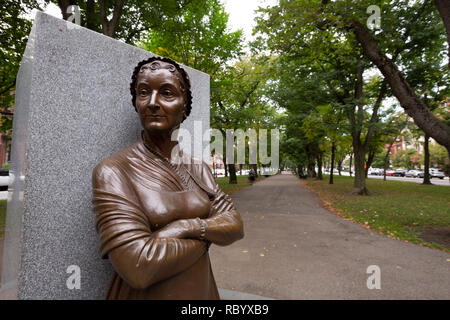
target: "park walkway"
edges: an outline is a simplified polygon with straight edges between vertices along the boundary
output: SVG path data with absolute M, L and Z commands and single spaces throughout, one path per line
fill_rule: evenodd
M 302 186 L 301 181 L 292 175 L 277 175 L 261 181 L 232 195 L 234 202 L 244 221 L 245 238 L 227 247 L 212 246 L 210 250 L 214 274 L 220 288 L 264 296 L 277 299 L 450 299 L 450 254 L 445 252 L 393 239 L 366 229 L 359 225 L 343 219 L 323 208 L 319 197 Z M 367 289 L 367 280 L 370 275 L 366 273 L 369 265 L 378 265 L 381 272 L 381 289 Z

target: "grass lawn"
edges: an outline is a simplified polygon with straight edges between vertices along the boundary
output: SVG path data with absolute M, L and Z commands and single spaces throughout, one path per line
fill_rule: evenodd
M 7 200 L 0 200 L 0 238 L 3 238 L 4 234 L 4 230 L 6 217 L 6 212 Z
M 310 179 L 306 180 L 304 185 L 320 195 L 326 206 L 343 217 L 395 238 L 444 250 L 450 252 L 450 248 L 431 242 L 426 242 L 418 237 L 424 227 L 450 227 L 450 186 L 424 186 L 416 183 L 396 181 L 384 181 L 376 179 L 366 179 L 367 187 L 371 196 L 360 196 L 352 195 L 353 185 L 353 178 L 345 176 L 334 176 L 334 185 L 328 184 L 328 176 L 324 176 L 324 181 Z
M 243 188 L 250 186 L 251 184 L 248 179 L 248 175 L 240 175 L 242 176 L 237 176 L 237 184 L 229 184 L 229 177 L 220 177 L 215 179 L 218 184 L 223 191 L 228 194 L 231 194 Z M 259 176 L 257 180 L 258 181 L 265 178 L 264 176 Z

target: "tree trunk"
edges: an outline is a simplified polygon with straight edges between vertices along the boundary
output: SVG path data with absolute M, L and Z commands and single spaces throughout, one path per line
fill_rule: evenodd
M 333 184 L 335 182 L 333 181 L 334 167 L 335 151 L 336 149 L 334 141 L 332 144 L 331 151 L 331 158 L 330 173 L 329 184 Z
M 425 132 L 424 151 L 424 176 L 422 184 L 425 185 L 430 185 L 432 184 L 430 180 L 429 167 L 430 156 L 429 151 L 429 137 Z
M 375 156 L 375 150 L 371 150 L 370 152 L 369 150 L 368 156 L 367 163 L 366 161 L 365 175 L 366 179 L 368 177 L 368 173 L 369 169 L 370 168 Z
M 366 186 L 365 172 L 364 168 L 365 160 L 365 156 L 367 149 L 366 147 L 369 141 L 367 137 L 364 145 L 361 141 L 361 130 L 364 118 L 363 99 L 363 77 L 364 67 L 360 60 L 357 66 L 357 74 L 355 86 L 354 97 L 357 103 L 348 111 L 348 116 L 351 126 L 352 143 L 354 156 L 355 168 L 354 189 L 352 194 L 367 195 L 368 193 Z
M 435 0 L 435 4 L 443 21 L 445 28 L 447 37 L 448 49 L 449 64 L 448 65 L 450 69 L 450 1 L 446 0 Z
M 354 181 L 354 187 L 353 194 L 362 195 L 368 195 L 368 191 L 366 187 L 366 182 L 364 166 L 365 160 L 365 154 L 364 149 L 363 151 L 361 147 L 354 147 L 355 176 Z
M 236 168 L 234 164 L 228 164 L 229 174 L 230 172 L 229 179 L 229 184 L 237 184 Z
M 61 11 L 62 16 L 64 20 L 66 20 L 72 15 L 71 13 L 67 13 L 67 8 L 71 5 L 77 5 L 77 1 L 75 0 L 58 0 L 58 5 Z
M 95 1 L 93 0 L 87 0 L 86 7 L 86 27 L 91 30 L 94 30 L 95 32 L 97 25 L 96 27 L 95 19 L 96 15 L 95 14 Z
M 109 22 L 107 16 L 108 16 L 106 7 L 105 0 L 99 0 L 100 20 L 102 26 L 102 30 L 103 34 L 113 38 L 118 27 L 122 13 L 123 5 L 124 7 L 125 0 L 115 0 L 114 3 L 113 14 L 111 19 Z
M 223 157 L 224 169 L 225 173 L 224 171 L 225 177 L 228 177 L 228 168 L 225 154 Z
M 352 177 L 352 165 L 353 153 L 350 154 L 349 169 L 350 177 Z
M 419 99 L 393 61 L 386 57 L 365 25 L 354 20 L 352 23 L 353 30 L 357 40 L 361 44 L 365 56 L 375 64 L 388 82 L 393 92 L 400 104 L 407 114 L 413 118 L 415 123 L 427 134 L 435 139 L 438 143 L 442 145 L 450 152 L 450 127 L 435 117 L 424 102 Z
M 312 178 L 316 176 L 315 167 L 315 163 L 314 156 L 310 154 L 308 154 L 308 161 L 307 172 L 308 178 Z
M 448 153 L 447 161 L 446 159 L 445 171 L 447 175 L 449 178 L 449 184 L 450 182 L 450 150 Z
M 384 158 L 383 177 L 384 175 L 383 180 L 386 181 L 386 174 L 387 166 L 391 149 L 393 145 L 397 139 L 397 135 L 392 141 L 388 147 L 387 151 Z
M 257 168 L 258 170 L 257 164 L 253 164 L 250 166 L 254 169 L 255 175 L 255 179 L 258 178 L 259 174 L 258 176 L 258 172 Z
M 317 157 L 318 172 L 317 177 L 318 180 L 323 180 L 322 171 L 322 164 L 323 166 L 322 159 L 322 155 L 324 154 L 320 153 L 319 153 Z
M 342 157 L 338 159 L 337 163 L 337 167 L 339 174 L 339 176 L 343 175 L 341 174 L 343 161 L 344 161 L 344 157 Z

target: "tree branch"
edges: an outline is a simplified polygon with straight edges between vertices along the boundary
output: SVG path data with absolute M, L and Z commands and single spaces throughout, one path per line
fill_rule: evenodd
M 115 33 L 118 27 L 122 13 L 123 5 L 124 7 L 125 0 L 116 0 L 115 3 L 112 20 L 110 22 L 110 34 L 109 36 L 114 38 Z
M 112 21 L 108 21 L 107 16 L 107 9 L 105 4 L 105 0 L 99 0 L 100 15 L 100 19 L 102 27 L 103 34 L 108 36 L 114 38 L 115 33 L 119 24 L 125 0 L 116 0 L 114 3 L 113 16 L 111 20 Z
M 99 0 L 99 10 L 100 20 L 102 27 L 103 34 L 107 35 L 108 23 L 108 19 L 107 21 L 106 13 L 105 0 Z
M 240 107 L 243 108 L 247 102 L 252 93 L 256 90 L 260 82 L 260 80 L 258 80 L 246 95 L 243 101 L 241 102 Z
M 381 105 L 381 103 L 385 95 L 387 88 L 387 81 L 383 80 L 375 105 L 374 104 L 372 115 L 370 121 L 368 130 L 364 143 L 364 147 L 367 147 L 373 134 L 374 134 L 375 128 L 374 124 L 378 121 L 378 111 Z
M 435 139 L 440 144 L 450 150 L 450 127 L 441 122 L 433 115 L 425 104 L 417 96 L 395 64 L 382 52 L 376 41 L 365 26 L 357 21 L 352 22 L 353 31 L 357 40 L 361 44 L 365 56 L 375 64 L 381 72 L 386 80 L 389 84 L 394 94 L 407 114 L 413 118 L 415 123 L 425 132 Z
M 14 81 L 5 88 L 1 90 L 3 91 L 0 92 L 0 95 L 2 95 L 9 91 L 14 87 L 16 83 L 15 82 L 17 81 Z
M 357 128 L 356 133 L 359 137 L 360 135 L 362 130 L 362 126 L 364 114 L 363 105 L 364 105 L 363 100 L 363 79 L 364 67 L 361 60 L 358 60 L 357 72 L 355 90 L 354 97 L 356 101 L 357 105 L 357 116 L 358 114 L 357 123 Z
M 448 51 L 449 63 L 448 65 L 450 69 L 450 1 L 446 0 L 435 0 L 435 4 L 443 21 L 445 28 L 447 37 L 448 47 Z

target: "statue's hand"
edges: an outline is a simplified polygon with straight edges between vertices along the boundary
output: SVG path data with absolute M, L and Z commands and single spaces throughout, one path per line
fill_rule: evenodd
M 181 239 L 190 238 L 194 238 L 197 232 L 198 227 L 196 224 L 195 220 L 191 219 L 182 219 L 171 222 L 167 225 L 159 230 L 153 233 L 153 238 L 174 238 Z

